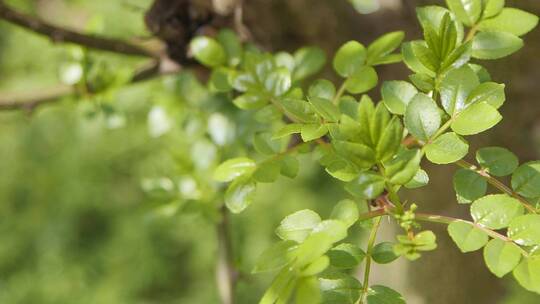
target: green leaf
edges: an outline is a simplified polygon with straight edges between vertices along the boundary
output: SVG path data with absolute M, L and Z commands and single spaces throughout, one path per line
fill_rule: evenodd
M 496 17 L 484 20 L 478 24 L 478 29 L 481 31 L 489 31 L 506 32 L 517 36 L 521 36 L 533 30 L 538 25 L 538 18 L 536 15 L 514 8 L 504 8 Z
M 403 31 L 397 31 L 395 32 L 388 33 L 378 38 L 368 46 L 367 51 L 367 64 L 372 65 L 382 58 L 391 53 L 398 48 L 402 41 L 405 35 Z
M 471 92 L 480 84 L 478 78 L 473 70 L 467 66 L 462 67 L 451 71 L 443 78 L 440 89 L 441 99 L 442 106 L 449 115 L 452 116 L 460 112 L 468 106 L 467 99 Z
M 348 0 L 353 6 L 356 11 L 361 14 L 370 14 L 376 12 L 380 7 L 379 0 Z
M 216 168 L 213 175 L 213 179 L 222 182 L 228 182 L 240 176 L 245 174 L 249 174 L 255 170 L 256 166 L 255 162 L 248 158 L 242 157 L 231 159 L 224 162 Z
M 418 169 L 418 170 L 413 178 L 406 184 L 404 186 L 409 189 L 414 189 L 422 187 L 428 184 L 429 182 L 429 177 L 427 173 L 427 172 L 422 169 Z
M 330 264 L 334 267 L 341 269 L 352 269 L 358 266 L 362 261 L 365 257 L 365 253 L 357 245 L 347 243 L 343 243 L 331 249 L 328 253 L 330 260 Z
M 369 66 L 365 66 L 357 69 L 355 73 L 349 76 L 345 83 L 345 87 L 347 91 L 353 94 L 358 94 L 366 92 L 370 90 L 376 86 L 378 82 L 378 76 L 374 68 Z
M 363 199 L 374 199 L 384 191 L 385 181 L 383 177 L 377 174 L 370 172 L 363 172 L 356 178 L 350 182 L 345 185 L 345 189 L 349 192 L 354 196 Z
M 407 106 L 413 98 L 418 92 L 416 88 L 411 84 L 407 82 L 403 81 L 387 81 L 383 83 L 381 90 L 383 101 L 386 106 L 391 113 L 401 115 L 405 114 Z
M 456 41 L 462 41 L 464 36 L 464 31 L 463 26 L 460 22 L 456 22 L 456 16 L 451 12 L 447 9 L 439 6 L 426 6 L 416 8 L 417 16 L 423 28 L 430 26 L 435 29 L 440 29 L 443 22 L 445 18 L 445 15 L 450 14 L 450 19 L 455 22 L 457 32 Z
M 215 67 L 220 66 L 225 64 L 227 59 L 225 51 L 222 45 L 214 39 L 205 36 L 201 36 L 193 39 L 190 43 L 190 51 L 196 59 L 204 65 L 210 67 Z
M 448 227 L 448 232 L 452 239 L 463 253 L 475 251 L 481 249 L 487 243 L 489 239 L 487 234 L 478 228 L 468 223 L 460 221 L 453 221 Z
M 295 68 L 292 75 L 292 79 L 296 81 L 304 79 L 316 73 L 321 70 L 324 65 L 326 61 L 326 56 L 323 50 L 319 48 L 315 47 L 305 47 L 298 50 L 294 53 Z
M 324 271 L 330 264 L 330 260 L 328 256 L 324 255 L 323 255 L 303 268 L 301 271 L 300 275 L 306 277 L 310 277 L 318 274 Z
M 260 163 L 257 167 L 252 176 L 255 181 L 262 183 L 271 183 L 277 180 L 280 174 L 281 170 L 281 164 L 279 160 L 270 158 L 270 159 Z
M 228 92 L 232 90 L 232 86 L 230 82 L 231 76 L 233 72 L 232 71 L 228 69 L 223 67 L 218 67 L 220 68 L 213 69 L 211 74 L 209 83 L 211 89 L 216 91 L 219 92 Z
M 309 103 L 300 99 L 287 98 L 283 99 L 280 99 L 276 101 L 284 110 L 287 114 L 293 117 L 293 119 L 297 120 L 301 122 L 316 122 L 317 120 L 311 108 Z
M 460 169 L 456 171 L 453 179 L 453 183 L 456 194 L 457 201 L 461 204 L 468 204 L 477 199 L 485 195 L 487 188 L 487 181 L 481 176 L 475 172 L 467 169 Z
M 264 132 L 262 133 L 258 133 L 254 134 L 253 143 L 254 149 L 259 153 L 265 155 L 272 155 L 276 154 L 279 150 L 280 146 L 280 142 L 278 141 L 272 140 L 271 135 L 270 133 Z
M 508 273 L 515 269 L 519 263 L 521 259 L 521 251 L 518 246 L 511 242 L 506 242 L 502 240 L 498 239 L 493 239 L 484 247 L 484 251 L 483 253 L 485 262 L 489 270 L 498 277 L 501 278 Z
M 283 240 L 292 240 L 299 243 L 303 242 L 309 235 L 316 226 L 321 222 L 321 218 L 317 213 L 313 211 L 308 209 L 304 209 L 289 215 L 282 220 L 279 226 L 276 230 L 276 234 Z
M 492 82 L 484 82 L 474 89 L 470 94 L 467 99 L 466 104 L 473 104 L 483 102 L 485 102 L 497 109 L 501 107 L 505 101 L 506 97 L 504 91 L 505 85 Z
M 294 178 L 297 176 L 299 169 L 299 162 L 297 158 L 288 154 L 281 159 L 281 168 L 280 173 L 285 176 L 290 178 Z
M 331 100 L 333 99 L 336 93 L 336 91 L 335 87 L 333 83 L 325 79 L 318 79 L 309 87 L 308 94 L 310 98 L 314 98 L 315 97 L 324 99 Z
M 371 148 L 363 144 L 356 143 L 344 141 L 333 141 L 333 144 L 336 150 L 341 156 L 350 161 L 360 168 L 368 168 L 372 166 L 375 162 L 375 151 Z
M 491 76 L 487 70 L 487 69 L 480 65 L 476 64 L 470 64 L 469 62 L 468 66 L 474 70 L 477 75 L 481 83 L 491 81 Z M 471 95 L 472 97 L 474 94 L 474 92 L 472 92 Z M 498 108 L 498 106 L 493 105 L 494 107 Z
M 239 213 L 249 206 L 253 201 L 256 188 L 255 182 L 250 178 L 238 178 L 231 183 L 227 189 L 224 197 L 225 203 L 228 209 L 233 213 Z
M 463 158 L 467 154 L 469 146 L 467 142 L 453 132 L 449 132 L 442 135 L 437 138 L 431 143 L 425 146 L 426 157 L 433 163 L 438 164 L 447 164 L 455 162 Z
M 497 15 L 501 12 L 504 7 L 505 3 L 505 0 L 482 0 L 485 2 L 484 5 L 483 19 L 485 19 L 493 17 Z
M 270 73 L 267 78 L 264 79 L 264 88 L 274 96 L 281 96 L 285 94 L 291 87 L 291 77 L 290 73 L 288 69 L 283 67 L 280 67 Z
M 228 59 L 229 66 L 237 66 L 241 62 L 243 54 L 242 45 L 240 40 L 234 31 L 227 29 L 223 29 L 218 32 L 217 39 L 224 49 Z
M 331 219 L 329 220 L 325 220 L 321 222 L 313 229 L 313 233 L 323 233 L 330 237 L 330 241 L 333 243 L 339 242 L 341 240 L 347 237 L 347 230 L 348 228 L 344 222 L 340 220 L 335 220 Z
M 288 267 L 284 267 L 275 278 L 270 287 L 266 291 L 258 304 L 275 304 L 279 300 L 287 302 L 290 296 L 291 290 L 294 287 L 296 278 L 295 279 L 295 274 L 292 269 Z
M 522 260 L 520 264 L 514 269 L 513 274 L 516 279 L 519 283 L 522 286 L 526 289 L 533 292 L 540 293 L 540 256 L 533 256 Z
M 381 264 L 387 264 L 392 262 L 398 258 L 399 258 L 399 255 L 396 255 L 393 249 L 394 245 L 394 243 L 388 242 L 383 242 L 374 246 L 372 251 L 371 256 L 376 263 Z
M 413 75 L 409 75 L 409 78 L 414 85 L 421 91 L 427 93 L 434 90 L 435 85 L 433 77 L 430 76 L 426 74 L 411 74 Z
M 435 77 L 435 72 L 429 68 L 433 68 L 433 64 L 428 63 L 428 67 L 424 65 L 423 61 L 428 61 L 432 60 L 432 56 L 430 57 L 431 59 L 423 58 L 425 59 L 420 60 L 420 56 L 427 56 L 425 48 L 425 43 L 422 41 L 413 41 L 409 42 L 402 43 L 402 51 L 403 59 L 405 63 L 410 69 L 416 73 L 429 75 L 431 77 Z
M 441 64 L 441 71 L 446 72 L 450 68 L 459 68 L 466 64 L 470 60 L 472 53 L 472 42 L 469 41 L 461 45 L 452 51 L 450 53 L 444 60 Z
M 346 199 L 339 202 L 333 209 L 330 218 L 341 221 L 348 227 L 352 226 L 358 219 L 359 214 L 359 210 L 357 204 L 353 201 L 349 199 Z
M 535 198 L 540 197 L 540 161 L 532 161 L 534 162 L 529 162 L 522 165 L 515 170 L 512 176 L 511 184 L 513 189 L 519 194 L 528 198 Z
M 313 276 L 309 277 L 303 278 L 298 282 L 298 284 L 295 296 L 295 303 L 312 303 L 316 304 L 321 302 L 322 298 L 321 292 L 319 288 L 319 282 L 317 278 Z
M 519 164 L 517 156 L 510 151 L 504 148 L 498 147 L 487 147 L 479 149 L 476 153 L 476 159 L 480 166 L 492 175 L 501 177 L 506 176 L 511 174 L 515 171 Z
M 416 149 L 410 150 L 403 150 L 398 153 L 394 159 L 385 164 L 385 175 L 391 184 L 399 185 L 403 185 L 409 182 L 415 175 L 418 172 L 421 159 L 422 159 L 422 154 L 420 150 Z
M 524 212 L 524 208 L 518 200 L 505 194 L 495 194 L 491 195 L 488 195 L 474 201 L 471 207 L 471 214 L 475 222 L 483 226 L 496 230 L 506 228 L 509 224 L 511 220 L 523 214 Z
M 246 93 L 236 97 L 233 101 L 233 103 L 239 108 L 245 110 L 259 109 L 268 103 L 268 99 L 258 94 L 252 93 Z
M 481 102 L 472 105 L 461 112 L 453 121 L 451 125 L 452 130 L 461 135 L 472 135 L 480 133 L 493 127 L 502 120 L 501 114 L 493 107 L 485 102 Z
M 515 218 L 510 222 L 508 230 L 508 237 L 513 240 L 518 244 L 523 246 L 527 246 L 540 245 L 540 215 L 534 214 L 529 214 Z
M 472 57 L 479 59 L 497 59 L 505 57 L 516 52 L 523 47 L 523 40 L 513 34 L 502 32 L 480 32 L 473 38 Z
M 411 101 L 407 107 L 404 120 L 406 127 L 412 135 L 421 140 L 426 141 L 434 134 L 436 133 L 440 126 L 441 122 L 441 118 L 439 113 L 439 109 L 433 99 L 425 94 L 418 93 Z
M 283 267 L 291 262 L 289 258 L 289 253 L 297 247 L 297 244 L 293 241 L 287 240 L 285 241 L 281 241 L 274 244 L 263 252 L 259 257 L 255 266 L 251 273 L 257 273 L 274 271 L 279 269 Z
M 316 97 L 312 97 L 308 99 L 312 105 L 315 112 L 328 122 L 337 122 L 339 119 L 341 114 L 337 106 L 330 101 L 329 99 L 325 99 Z
M 280 129 L 274 133 L 272 139 L 278 139 L 294 134 L 299 133 L 301 132 L 302 124 L 292 123 L 293 124 L 288 124 L 284 126 Z
M 338 50 L 335 55 L 333 61 L 333 66 L 336 72 L 343 77 L 348 77 L 354 75 L 364 65 L 366 60 L 367 52 L 364 46 L 360 43 L 356 41 L 350 41 L 341 46 Z
M 379 285 L 374 285 L 369 288 L 368 293 L 366 300 L 367 300 L 367 304 L 406 304 L 405 299 L 399 293 L 392 289 L 388 287 Z
M 375 148 L 376 152 L 376 157 L 378 161 L 384 162 L 390 159 L 395 155 L 398 150 L 400 146 L 403 135 L 403 128 L 400 121 L 397 117 L 393 117 L 388 124 L 384 129 L 379 137 Z M 374 118 L 377 119 L 377 117 Z
M 468 26 L 473 26 L 479 20 L 482 10 L 482 4 L 481 0 L 445 0 L 448 6 L 456 15 L 459 20 Z
M 319 279 L 320 288 L 323 294 L 323 304 L 355 304 L 359 297 L 361 290 L 361 285 L 359 281 L 352 276 L 344 274 L 340 272 L 332 272 L 324 275 Z
M 306 142 L 314 140 L 319 138 L 327 134 L 328 133 L 328 129 L 325 125 L 317 124 L 303 124 L 301 130 L 301 136 L 303 141 Z

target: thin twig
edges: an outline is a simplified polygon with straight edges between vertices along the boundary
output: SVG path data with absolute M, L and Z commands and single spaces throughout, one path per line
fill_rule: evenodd
M 235 288 L 238 277 L 238 272 L 234 264 L 234 260 L 232 242 L 232 238 L 230 231 L 228 212 L 225 206 L 221 206 L 221 220 L 216 227 L 218 239 L 218 259 L 216 267 L 216 277 L 219 295 L 222 304 L 234 304 L 235 300 Z
M 370 235 L 368 242 L 368 246 L 366 252 L 366 260 L 365 264 L 364 277 L 362 293 L 359 299 L 360 304 L 364 303 L 364 299 L 369 291 L 369 280 L 371 267 L 372 257 L 373 248 L 375 243 L 378 230 L 381 221 L 381 217 L 378 217 L 374 222 L 373 226 L 371 230 Z
M 101 37 L 95 35 L 85 34 L 54 25 L 37 17 L 21 13 L 13 9 L 0 0 L 0 19 L 7 21 L 39 34 L 49 37 L 53 42 L 69 42 L 85 46 L 89 48 L 118 53 L 126 55 L 133 55 L 158 58 L 159 54 L 144 48 L 123 40 Z

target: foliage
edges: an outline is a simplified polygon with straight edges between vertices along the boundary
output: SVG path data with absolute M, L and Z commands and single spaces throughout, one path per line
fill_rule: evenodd
M 216 170 L 216 180 L 228 183 L 224 200 L 232 213 L 242 212 L 253 202 L 252 195 L 258 184 L 275 182 L 281 175 L 294 179 L 298 169 L 297 156 L 310 152 L 333 178 L 344 183 L 344 188 L 356 199 L 338 202 L 330 219 L 324 220 L 313 210 L 298 211 L 286 217 L 275 232 L 282 240 L 262 254 L 255 271 L 278 271 L 277 275 L 259 303 L 286 303 L 293 297 L 297 303 L 405 303 L 400 294 L 387 287 L 369 285 L 370 262 L 390 263 L 400 255 L 415 261 L 424 252 L 436 249 L 436 237 L 430 230 L 421 230 L 420 221 L 448 223 L 448 232 L 461 251 L 468 252 L 483 249 L 487 267 L 499 278 L 510 272 L 524 288 L 538 292 L 540 272 L 536 251 L 540 244 L 539 217 L 535 202 L 540 196 L 540 170 L 537 161 L 519 165 L 517 157 L 507 149 L 496 147 L 482 148 L 476 152 L 477 166 L 462 160 L 469 152 L 468 136 L 487 131 L 502 120 L 499 109 L 505 101 L 504 85 L 491 81 L 485 69 L 471 60 L 497 59 L 513 54 L 523 46 L 521 36 L 535 28 L 538 17 L 515 8 L 505 8 L 500 1 L 471 1 L 447 0 L 448 8 L 430 6 L 418 8 L 417 15 L 423 30 L 423 40 L 403 42 L 403 32 L 388 33 L 366 47 L 359 42 L 349 41 L 339 48 L 331 60 L 334 70 L 344 80 L 337 88 L 327 79 L 319 79 L 310 82 L 307 78 L 319 71 L 325 60 L 317 48 L 301 48 L 293 54 L 282 52 L 271 54 L 246 44 L 240 62 L 231 63 L 233 55 L 224 46 L 240 44 L 231 36 L 223 44 L 209 37 L 193 39 L 191 50 L 198 60 L 224 76 L 210 78 L 209 86 L 230 97 L 236 106 L 263 120 L 252 141 L 252 149 L 259 153 L 257 157 L 244 156 L 224 161 Z M 420 165 L 424 156 L 434 164 L 455 164 L 461 167 L 456 173 L 454 182 L 458 203 L 471 204 L 472 222 L 416 213 L 416 203 L 408 209 L 397 193 L 403 187 L 422 187 L 430 180 Z M 399 80 L 383 82 L 381 92 L 383 100 L 375 104 L 368 95 L 356 96 L 369 91 L 378 84 L 376 69 L 380 65 L 396 63 L 402 60 L 413 73 L 408 81 Z M 389 216 L 398 222 L 405 231 L 394 243 L 374 244 L 381 216 Z M 346 242 L 347 231 L 357 228 L 356 222 L 372 228 L 366 251 Z M 348 270 L 365 261 L 365 279 L 362 283 L 350 276 Z M 494 178 L 512 174 L 512 190 Z M 488 183 L 503 193 L 486 195 Z M 352 1 L 358 10 L 366 2 Z M 372 200 L 378 205 L 375 209 L 365 200 Z M 201 49 L 203 38 L 207 47 Z M 401 53 L 395 53 L 401 44 Z

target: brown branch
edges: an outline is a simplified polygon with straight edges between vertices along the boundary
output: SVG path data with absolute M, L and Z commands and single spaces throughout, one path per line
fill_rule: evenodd
M 216 278 L 220 299 L 222 304 L 235 304 L 235 295 L 236 283 L 238 279 L 238 272 L 235 266 L 234 261 L 232 241 L 229 219 L 229 215 L 226 207 L 222 205 L 220 212 L 222 217 L 220 221 L 216 226 L 218 239 L 218 258 L 216 268 Z
M 54 42 L 70 42 L 94 49 L 124 54 L 125 55 L 132 55 L 158 58 L 158 54 L 137 45 L 121 40 L 101 37 L 93 35 L 81 33 L 54 25 L 36 17 L 18 12 L 8 6 L 1 0 L 0 1 L 0 19 L 7 21 L 39 34 L 49 37 Z

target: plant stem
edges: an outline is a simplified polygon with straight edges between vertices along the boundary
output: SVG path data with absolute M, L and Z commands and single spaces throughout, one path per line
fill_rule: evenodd
M 467 42 L 473 39 L 475 35 L 478 30 L 478 29 L 477 25 L 474 25 L 469 31 L 465 39 L 465 42 Z
M 474 165 L 462 159 L 455 162 L 456 165 L 466 169 L 472 170 L 484 178 L 490 184 L 501 191 L 518 200 L 526 209 L 532 213 L 538 213 L 538 211 L 524 198 L 520 195 L 515 192 L 503 183 L 492 176 L 484 170 L 478 168 Z
M 381 221 L 381 217 L 378 217 L 375 221 L 370 233 L 367 250 L 366 251 L 366 259 L 364 275 L 363 287 L 361 295 L 359 299 L 360 304 L 364 303 L 364 299 L 368 292 L 369 288 L 369 280 L 372 260 L 371 256 L 372 252 L 375 242 L 379 226 Z
M 222 218 L 220 222 L 216 225 L 218 240 L 218 258 L 216 268 L 216 281 L 218 288 L 219 296 L 222 304 L 235 304 L 235 288 L 238 277 L 238 273 L 235 267 L 232 244 L 232 240 L 230 232 L 228 212 L 225 206 L 222 206 L 220 211 Z
M 337 92 L 332 101 L 333 104 L 338 105 L 341 97 L 345 91 L 346 87 L 345 88 L 346 82 L 346 80 L 345 80 L 340 87 Z

